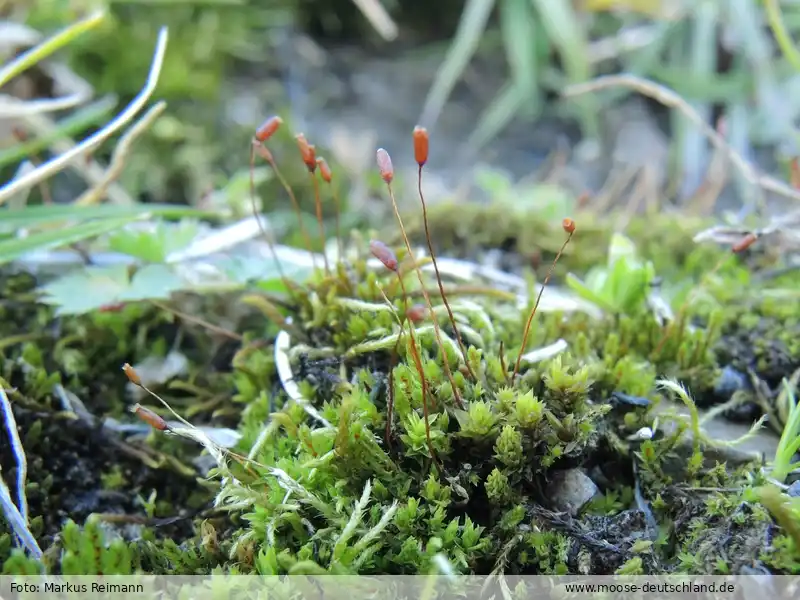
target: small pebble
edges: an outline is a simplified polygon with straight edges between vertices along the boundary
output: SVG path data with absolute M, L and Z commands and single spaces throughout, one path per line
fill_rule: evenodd
M 800 497 L 800 480 L 797 480 L 790 485 L 786 491 L 786 494 L 791 497 Z
M 644 397 L 630 395 L 614 391 L 610 397 L 612 401 L 621 404 L 625 404 L 633 406 L 640 406 L 645 407 L 650 405 L 650 401 Z
M 722 371 L 714 386 L 714 393 L 719 396 L 728 399 L 737 391 L 742 390 L 750 389 L 750 382 L 747 375 L 737 370 L 730 366 L 725 366 Z
M 572 516 L 577 516 L 582 508 L 599 493 L 599 489 L 592 479 L 587 476 L 582 470 L 577 468 L 557 472 L 552 475 L 548 488 L 551 503 L 555 510 L 568 513 Z

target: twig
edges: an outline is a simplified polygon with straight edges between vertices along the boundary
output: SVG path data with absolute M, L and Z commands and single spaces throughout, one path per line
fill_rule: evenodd
M 728 158 L 749 184 L 760 190 L 759 196 L 763 199 L 763 192 L 768 191 L 800 202 L 800 191 L 768 175 L 760 173 L 734 149 L 684 100 L 674 91 L 660 84 L 629 74 L 601 76 L 589 82 L 569 86 L 562 92 L 565 97 L 572 97 L 612 87 L 627 87 L 657 101 L 665 106 L 679 111 L 696 126 L 711 143 Z
M 103 128 L 88 138 L 84 140 L 69 152 L 63 153 L 20 178 L 13 180 L 0 189 L 0 206 L 23 189 L 29 188 L 54 175 L 75 159 L 90 152 L 128 123 L 142 108 L 155 90 L 163 63 L 169 31 L 163 26 L 160 30 L 149 73 L 145 85 L 139 93 L 122 112 Z
M 16 492 L 19 508 L 16 508 L 10 498 L 7 486 L 0 480 L 2 484 L 2 498 L 3 512 L 21 542 L 37 559 L 41 557 L 42 553 L 28 527 L 28 506 L 25 491 L 27 476 L 27 459 L 19 435 L 11 404 L 5 390 L 0 387 L 0 406 L 2 406 L 3 418 L 9 438 L 10 447 L 17 464 Z
M 196 324 L 218 334 L 233 340 L 241 342 L 244 338 L 240 334 L 210 323 L 203 319 L 186 313 L 173 308 L 163 302 L 156 300 L 150 300 L 150 303 L 162 310 L 169 312 L 182 320 Z
M 130 127 L 120 139 L 114 150 L 110 163 L 102 179 L 98 184 L 84 192 L 73 204 L 81 206 L 94 204 L 102 200 L 105 195 L 110 184 L 117 179 L 124 168 L 127 157 L 136 139 L 146 131 L 167 106 L 166 102 L 160 101 L 149 109 L 139 120 Z

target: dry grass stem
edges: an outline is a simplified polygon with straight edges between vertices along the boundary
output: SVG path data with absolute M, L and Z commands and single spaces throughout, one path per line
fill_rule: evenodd
M 107 194 L 108 188 L 121 174 L 125 166 L 127 158 L 134 143 L 155 121 L 166 108 L 166 102 L 162 101 L 153 106 L 135 123 L 126 131 L 115 148 L 108 168 L 105 172 L 102 180 L 93 187 L 83 193 L 74 203 L 80 206 L 91 205 L 102 201 Z
M 682 98 L 674 91 L 660 84 L 629 74 L 601 76 L 589 82 L 568 86 L 562 94 L 567 97 L 573 97 L 609 88 L 620 87 L 630 88 L 668 107 L 679 111 L 698 128 L 717 150 L 722 152 L 750 185 L 759 191 L 759 200 L 763 205 L 763 192 L 769 192 L 795 200 L 800 201 L 800 191 L 794 189 L 788 185 L 768 175 L 760 173 L 735 150 L 727 144 L 726 140 L 712 127 Z

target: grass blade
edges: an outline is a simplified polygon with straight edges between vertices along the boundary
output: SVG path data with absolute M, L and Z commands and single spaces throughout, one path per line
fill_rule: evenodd
M 176 219 L 186 217 L 204 218 L 218 216 L 218 213 L 184 206 L 165 204 L 140 204 L 129 206 L 104 204 L 95 206 L 83 206 L 53 204 L 32 206 L 17 210 L 0 209 L 0 230 L 24 228 L 36 225 L 53 224 L 66 221 L 76 221 L 83 222 L 93 219 L 131 219 L 158 216 L 169 219 Z
M 0 168 L 8 164 L 23 160 L 47 148 L 54 142 L 65 138 L 69 138 L 106 119 L 116 105 L 117 101 L 113 96 L 107 96 L 67 117 L 57 123 L 53 130 L 41 137 L 25 142 L 17 144 L 8 149 L 0 151 Z
M 429 127 L 436 121 L 452 91 L 478 47 L 495 2 L 494 0 L 468 0 L 460 18 L 459 24 L 454 39 L 449 48 L 445 59 L 439 69 L 426 99 L 419 122 Z
M 539 98 L 536 88 L 536 77 L 537 73 L 535 35 L 535 24 L 531 7 L 527 0 L 504 0 L 499 6 L 500 20 L 500 26 L 513 81 L 516 88 L 524 101 L 517 110 L 523 110 L 526 116 L 530 117 L 535 114 Z
M 56 34 L 18 57 L 0 69 L 0 87 L 2 87 L 9 81 L 29 68 L 43 60 L 55 52 L 68 45 L 79 36 L 99 25 L 106 15 L 102 10 L 94 13 L 85 19 L 71 25 Z
M 127 218 L 113 219 L 86 222 L 72 227 L 55 229 L 36 233 L 23 238 L 8 239 L 0 241 L 0 265 L 10 262 L 29 252 L 44 250 L 76 243 L 117 229 L 139 218 L 139 215 Z
M 557 48 L 563 62 L 568 81 L 572 84 L 582 83 L 591 78 L 592 71 L 588 56 L 586 39 L 574 8 L 571 3 L 564 0 L 531 0 L 533 6 L 541 18 L 550 39 Z M 600 130 L 596 100 L 588 98 L 577 99 L 580 112 L 580 118 L 584 136 L 599 140 Z
M 474 130 L 468 139 L 467 146 L 473 152 L 478 152 L 509 124 L 527 99 L 525 93 L 514 83 L 509 83 L 497 95 L 487 109 L 483 111 Z

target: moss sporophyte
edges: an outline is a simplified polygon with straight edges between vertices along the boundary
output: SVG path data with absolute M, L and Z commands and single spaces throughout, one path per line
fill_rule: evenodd
M 155 392 L 140 368 L 124 363 L 123 372 L 138 395 L 129 410 L 153 431 L 143 447 L 103 443 L 142 460 L 151 469 L 179 473 L 194 502 L 168 488 L 156 494 L 137 486 L 140 508 L 135 535 L 109 543 L 102 528 L 120 518 L 102 514 L 82 524 L 67 523 L 57 544 L 37 561 L 0 543 L 4 572 L 123 573 L 138 569 L 151 573 L 414 574 L 437 568 L 475 574 L 650 573 L 738 573 L 757 568 L 776 573 L 800 573 L 800 510 L 787 493 L 797 462 L 795 380 L 788 371 L 778 405 L 763 389 L 740 385 L 711 410 L 720 415 L 754 403 L 788 423 L 779 458 L 769 464 L 725 452 L 758 435 L 763 417 L 739 439 L 720 440 L 709 434 L 700 406 L 717 393 L 724 369 L 750 370 L 756 381 L 769 381 L 768 366 L 800 364 L 800 348 L 793 346 L 778 355 L 773 345 L 736 353 L 729 342 L 740 335 L 743 310 L 786 327 L 800 314 L 765 303 L 744 305 L 720 301 L 743 276 L 744 267 L 730 263 L 754 248 L 755 238 L 738 241 L 702 283 L 704 304 L 687 292 L 675 317 L 662 322 L 649 307 L 655 267 L 653 253 L 636 258 L 626 238 L 607 236 L 608 264 L 572 284 L 585 304 L 558 295 L 549 282 L 565 264 L 575 265 L 593 228 L 566 215 L 541 227 L 548 232 L 550 253 L 541 286 L 524 295 L 491 269 L 436 255 L 437 226 L 423 196 L 423 171 L 429 160 L 430 136 L 423 127 L 414 127 L 409 140 L 417 166 L 417 193 L 426 252 L 416 249 L 395 197 L 395 169 L 388 150 L 377 149 L 376 163 L 396 233 L 343 236 L 333 170 L 303 133 L 291 140 L 311 181 L 319 243 L 326 241 L 326 214 L 335 213 L 336 255 L 317 257 L 295 193 L 279 170 L 268 145 L 283 133 L 283 119 L 273 116 L 257 129 L 251 144 L 251 173 L 257 156 L 268 163 L 289 197 L 313 270 L 307 281 L 295 282 L 281 263 L 272 231 L 260 221 L 252 175 L 252 207 L 283 283 L 281 292 L 250 293 L 245 300 L 269 321 L 227 336 L 235 348 L 230 370 L 218 367 L 218 359 L 199 358 L 186 380 Z M 28 348 L 23 361 L 42 376 L 22 378 L 34 407 L 45 402 L 52 388 L 42 359 Z M 142 475 L 122 467 L 102 474 L 105 486 L 136 486 Z M 129 308 L 88 317 L 125 325 Z M 160 531 L 177 523 L 185 527 L 178 541 Z M 201 447 L 207 457 L 188 456 L 186 439 Z M 83 333 L 91 326 L 77 320 L 68 324 Z M 226 427 L 193 424 L 203 419 Z M 733 358 L 722 361 L 725 346 Z

